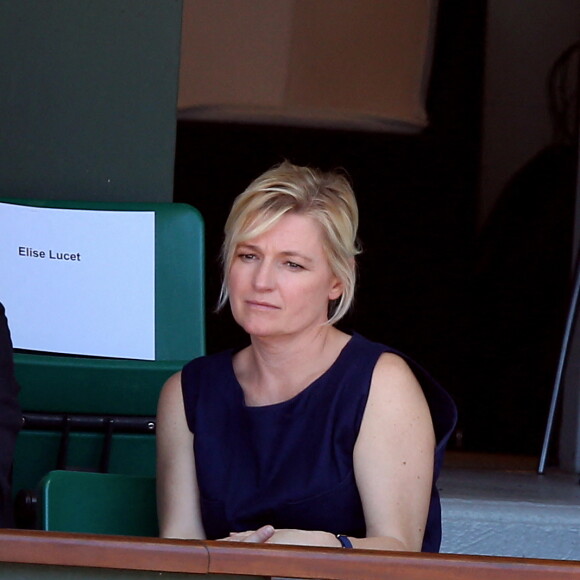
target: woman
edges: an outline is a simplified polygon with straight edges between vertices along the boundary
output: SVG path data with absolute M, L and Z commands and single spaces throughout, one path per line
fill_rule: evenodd
M 351 186 L 343 176 L 284 163 L 260 176 L 235 201 L 226 224 L 222 255 L 224 271 L 220 308 L 229 301 L 234 320 L 249 334 L 249 346 L 193 360 L 167 381 L 160 396 L 158 414 L 158 507 L 161 536 L 171 537 L 412 551 L 440 549 L 440 512 L 435 480 L 439 471 L 444 446 L 456 419 L 452 401 L 419 366 L 387 347 L 338 330 L 334 325 L 348 311 L 354 296 L 358 212 Z

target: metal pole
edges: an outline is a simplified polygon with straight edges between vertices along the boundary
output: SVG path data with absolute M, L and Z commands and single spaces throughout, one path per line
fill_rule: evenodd
M 575 264 L 574 277 L 574 285 L 564 334 L 560 354 L 553 390 L 552 397 L 538 470 L 538 474 L 544 474 L 553 424 L 564 372 L 570 346 L 572 331 L 574 326 L 580 290 L 580 162 L 580 151 L 577 167 L 576 195 L 575 208 L 575 220 L 574 224 L 572 264 Z M 574 140 L 578 141 L 580 122 L 580 85 L 578 81 L 580 77 L 580 52 L 577 56 L 577 74 L 575 75 L 576 99 L 575 107 L 571 109 L 572 119 L 572 133 Z M 580 43 L 576 42 L 567 50 L 568 56 L 580 50 Z M 568 128 L 568 123 L 566 123 L 566 131 Z
M 549 412 L 539 464 L 537 470 L 539 474 L 544 474 L 549 446 L 558 399 L 561 388 L 563 375 L 568 355 L 573 327 L 575 322 L 578 300 L 580 293 L 580 259 L 577 257 L 576 263 L 574 285 L 568 314 L 557 369 Z

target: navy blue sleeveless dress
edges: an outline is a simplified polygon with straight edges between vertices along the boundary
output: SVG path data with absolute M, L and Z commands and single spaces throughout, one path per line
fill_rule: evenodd
M 252 530 L 268 523 L 278 528 L 319 530 L 359 537 L 366 535 L 364 514 L 354 475 L 353 454 L 368 396 L 372 373 L 378 358 L 384 352 L 393 352 L 405 358 L 421 384 L 430 407 L 437 440 L 431 501 L 422 551 L 438 552 L 441 539 L 441 521 L 439 497 L 435 484 L 442 463 L 444 448 L 456 422 L 456 409 L 449 395 L 418 365 L 397 351 L 354 334 L 329 370 L 295 397 L 279 404 L 254 407 L 246 406 L 242 389 L 235 377 L 232 364 L 233 350 L 195 359 L 185 366 L 182 373 L 182 388 L 188 425 L 194 436 L 194 447 L 203 525 L 208 539 L 224 538 L 232 531 Z

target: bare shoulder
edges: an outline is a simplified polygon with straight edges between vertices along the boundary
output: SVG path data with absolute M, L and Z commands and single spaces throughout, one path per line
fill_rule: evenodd
M 171 399 L 179 395 L 181 398 L 181 371 L 179 371 L 170 376 L 166 381 L 163 386 L 160 394 L 160 398 Z
M 168 414 L 174 416 L 176 412 L 183 413 L 184 408 L 182 391 L 181 386 L 181 372 L 177 372 L 168 378 L 162 388 L 160 394 L 158 401 L 158 408 L 157 413 L 159 419 L 163 420 Z
M 414 376 L 413 372 L 403 357 L 397 354 L 389 352 L 385 352 L 380 355 L 375 367 L 375 375 L 378 373 L 391 373 L 395 375 L 404 375 L 409 374 Z
M 161 391 L 158 403 L 157 412 L 156 435 L 158 454 L 158 464 L 165 463 L 176 458 L 178 449 L 184 450 L 189 446 L 192 440 L 192 434 L 188 426 L 183 397 L 181 390 L 181 373 L 176 373 L 167 380 Z
M 420 384 L 417 378 L 408 364 L 401 356 L 393 353 L 383 353 L 379 358 L 375 366 L 373 373 L 371 387 L 371 393 L 376 397 L 383 399 L 401 398 L 411 400 L 415 399 L 424 400 L 423 392 Z
M 400 430 L 405 423 L 409 428 L 416 428 L 417 424 L 423 424 L 428 430 L 432 430 L 432 422 L 429 407 L 421 386 L 417 378 L 408 364 L 402 357 L 393 353 L 383 353 L 378 360 L 373 373 L 365 417 L 365 423 L 376 423 L 381 429 L 385 429 L 384 420 L 389 419 L 392 425 L 397 425 Z

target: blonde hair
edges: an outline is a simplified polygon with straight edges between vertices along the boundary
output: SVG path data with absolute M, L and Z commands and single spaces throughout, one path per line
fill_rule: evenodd
M 251 183 L 235 200 L 225 225 L 225 235 L 221 255 L 223 271 L 223 281 L 217 309 L 222 308 L 229 299 L 227 284 L 228 275 L 238 245 L 260 235 L 272 227 L 286 214 L 294 213 L 311 217 L 322 227 L 324 249 L 331 269 L 343 284 L 343 291 L 340 297 L 330 304 L 328 324 L 334 324 L 346 314 L 352 305 L 356 282 L 356 266 L 354 258 L 360 251 L 357 241 L 358 209 L 351 185 L 345 176 L 336 172 L 326 172 L 285 162 L 267 171 Z

